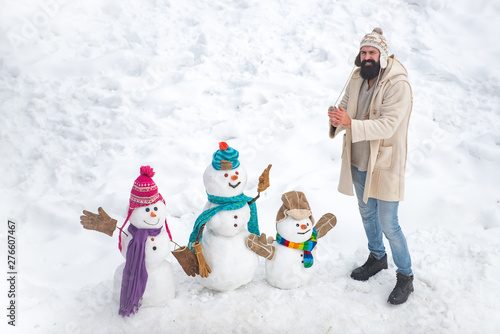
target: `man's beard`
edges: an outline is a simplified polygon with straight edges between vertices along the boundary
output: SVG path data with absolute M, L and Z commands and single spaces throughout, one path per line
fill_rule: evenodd
M 375 78 L 379 75 L 380 69 L 380 62 L 375 62 L 375 61 L 371 59 L 366 59 L 368 60 L 363 60 L 361 63 L 361 69 L 360 74 L 363 79 L 370 80 Z M 367 62 L 373 64 L 370 66 L 366 66 Z

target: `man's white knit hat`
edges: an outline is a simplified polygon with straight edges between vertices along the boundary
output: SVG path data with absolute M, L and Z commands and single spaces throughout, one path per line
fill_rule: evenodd
M 381 68 L 387 68 L 388 48 L 387 41 L 383 35 L 383 32 L 381 28 L 377 27 L 378 28 L 374 28 L 372 32 L 364 36 L 360 44 L 360 49 L 365 46 L 370 46 L 376 48 L 380 51 L 380 64 Z M 360 66 L 359 54 L 355 62 L 357 66 Z

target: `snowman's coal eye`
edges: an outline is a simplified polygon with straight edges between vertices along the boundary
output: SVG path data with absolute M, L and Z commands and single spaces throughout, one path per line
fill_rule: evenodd
M 226 174 L 224 174 L 225 177 L 229 177 L 228 176 L 227 172 Z
M 154 207 L 154 211 L 158 211 L 158 207 Z
M 299 224 L 296 224 L 296 227 L 299 227 Z
M 146 208 L 145 211 L 148 212 L 150 211 L 150 208 Z

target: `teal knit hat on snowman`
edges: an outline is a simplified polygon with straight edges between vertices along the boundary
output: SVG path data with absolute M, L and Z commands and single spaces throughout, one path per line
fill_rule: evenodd
M 219 170 L 231 170 L 239 167 L 240 163 L 238 159 L 239 155 L 238 151 L 232 148 L 225 142 L 219 142 L 219 149 L 213 155 L 212 165 L 214 169 Z

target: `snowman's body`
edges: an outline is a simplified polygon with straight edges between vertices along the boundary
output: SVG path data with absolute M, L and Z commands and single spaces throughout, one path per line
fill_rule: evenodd
M 130 223 L 140 229 L 154 229 L 161 228 L 161 232 L 155 236 L 148 236 L 145 243 L 145 265 L 148 276 L 146 287 L 142 298 L 141 307 L 157 306 L 161 306 L 166 304 L 168 300 L 175 297 L 175 290 L 174 275 L 172 265 L 166 260 L 171 253 L 173 247 L 172 246 L 169 235 L 164 224 L 166 215 L 166 208 L 164 203 L 160 201 L 145 207 L 136 208 L 130 216 Z M 114 279 L 114 299 L 119 302 L 122 282 L 122 276 L 125 262 L 116 269 Z M 122 254 L 126 260 L 126 257 L 129 244 L 133 237 L 129 234 L 122 237 Z M 151 213 L 154 213 L 154 218 Z
M 250 282 L 253 278 L 258 264 L 258 255 L 247 248 L 246 241 L 249 235 L 247 224 L 251 217 L 249 204 L 246 204 L 240 209 L 217 212 L 206 224 L 201 243 L 204 257 L 211 270 L 210 274 L 207 278 L 198 277 L 199 282 L 204 286 L 213 290 L 226 291 L 235 289 Z M 209 164 L 204 174 L 204 184 L 208 194 L 220 197 L 234 197 L 242 194 L 247 180 L 246 170 L 241 166 L 231 170 L 216 170 Z M 204 211 L 218 205 L 207 201 Z
M 283 289 L 293 289 L 307 284 L 315 271 L 316 265 L 305 269 L 304 264 L 304 251 L 299 249 L 289 248 L 275 241 L 272 244 L 275 249 L 274 259 L 266 261 L 266 278 L 269 284 L 275 287 Z M 291 217 L 288 217 L 277 224 L 277 232 L 284 238 L 289 241 L 296 243 L 303 243 L 311 238 L 313 228 L 311 221 L 307 218 L 299 221 Z M 314 258 L 315 249 L 312 252 Z

